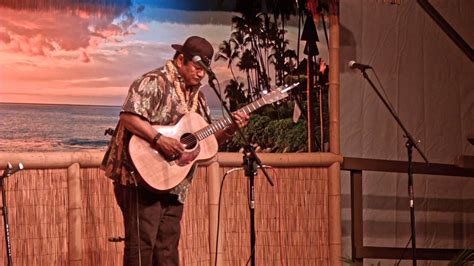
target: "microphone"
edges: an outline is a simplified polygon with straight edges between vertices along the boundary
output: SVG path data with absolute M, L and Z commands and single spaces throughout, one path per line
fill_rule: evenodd
M 358 63 L 353 60 L 351 60 L 350 62 L 349 60 L 348 66 L 353 69 L 358 69 L 362 71 L 365 71 L 367 69 L 371 69 L 373 68 L 369 65 L 366 65 Z
M 216 79 L 216 77 L 214 73 L 209 66 L 206 65 L 202 60 L 200 56 L 196 55 L 197 56 L 193 56 L 192 60 L 193 62 L 194 63 L 198 65 L 203 69 L 204 69 L 207 74 L 208 75 L 210 79 Z
M 22 163 L 19 163 L 18 166 L 14 167 L 12 165 L 9 161 L 7 164 L 7 168 L 4 172 L 2 176 L 2 178 L 5 178 L 10 176 L 23 169 L 24 167 Z

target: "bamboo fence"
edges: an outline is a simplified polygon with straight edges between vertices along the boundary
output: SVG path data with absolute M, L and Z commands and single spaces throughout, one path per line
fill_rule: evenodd
M 123 236 L 122 215 L 114 199 L 112 183 L 98 167 L 104 152 L 91 151 L 87 152 L 23 153 L 0 153 L 0 165 L 3 169 L 7 162 L 23 162 L 25 169 L 6 179 L 6 188 L 13 260 L 15 265 L 121 265 L 123 242 L 108 242 L 109 237 Z M 330 240 L 331 231 L 330 220 L 334 211 L 329 209 L 329 168 L 335 164 L 339 166 L 343 157 L 330 153 L 299 153 L 295 154 L 261 154 L 262 163 L 275 167 L 268 172 L 274 177 L 275 187 L 270 186 L 263 174 L 259 173 L 255 179 L 256 261 L 258 265 L 337 265 L 341 261 L 331 261 Z M 213 160 L 199 167 L 187 200 L 181 226 L 182 234 L 180 246 L 180 265 L 213 265 L 217 255 L 218 265 L 245 265 L 250 257 L 250 226 L 247 193 L 247 179 L 242 171 L 234 171 L 225 178 L 220 213 L 219 245 L 216 252 L 219 192 L 222 177 L 226 171 L 241 164 L 241 154 L 219 153 Z M 0 231 L 0 262 L 6 263 L 4 230 Z

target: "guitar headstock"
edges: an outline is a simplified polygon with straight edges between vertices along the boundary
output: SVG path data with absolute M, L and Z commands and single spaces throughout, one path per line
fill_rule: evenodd
M 297 82 L 289 86 L 282 86 L 264 95 L 261 99 L 262 100 L 267 104 L 270 104 L 276 102 L 285 98 L 288 97 L 288 93 L 287 92 L 296 87 L 299 85 L 299 82 Z

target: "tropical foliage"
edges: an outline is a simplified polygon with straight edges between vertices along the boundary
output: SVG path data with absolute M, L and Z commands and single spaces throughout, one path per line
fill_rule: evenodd
M 263 5 L 260 1 L 243 0 L 237 2 L 236 10 L 241 14 L 232 18 L 232 31 L 228 40 L 224 40 L 220 45 L 215 60 L 225 61 L 232 75 L 232 79 L 227 84 L 224 91 L 231 112 L 261 97 L 263 93 L 283 84 L 290 72 L 296 68 L 298 61 L 296 52 L 288 48 L 289 42 L 285 37 L 285 24 L 288 19 L 297 12 L 296 2 L 289 0 L 266 0 Z M 267 107 L 252 116 L 249 125 L 243 130 L 250 141 L 260 148 L 273 152 L 291 152 L 307 150 L 307 123 L 302 118 L 295 125 L 291 118 L 293 114 L 293 102 L 288 99 L 275 105 Z M 237 136 L 220 150 L 236 151 L 243 145 Z M 245 80 L 238 80 L 235 70 L 245 75 Z

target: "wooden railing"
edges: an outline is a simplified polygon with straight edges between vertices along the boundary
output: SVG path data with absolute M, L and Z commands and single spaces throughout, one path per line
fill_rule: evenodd
M 24 164 L 26 170 L 10 177 L 7 181 L 9 203 L 15 211 L 10 221 L 12 229 L 13 253 L 15 265 L 45 264 L 50 265 L 113 265 L 120 264 L 123 245 L 107 242 L 108 237 L 123 235 L 120 212 L 114 201 L 111 182 L 97 169 L 103 156 L 102 151 L 84 151 L 78 152 L 24 153 L 0 153 L 0 169 L 4 169 L 7 162 Z M 343 157 L 330 153 L 299 153 L 295 154 L 260 154 L 263 163 L 275 167 L 271 172 L 276 180 L 276 187 L 270 187 L 262 174 L 256 179 L 257 209 L 257 265 L 273 260 L 278 264 L 294 264 L 302 263 L 340 265 L 340 259 L 336 256 L 340 241 L 331 242 L 330 235 L 340 235 L 340 227 L 330 227 L 339 217 L 340 211 L 329 208 L 331 201 L 340 201 L 339 194 L 329 192 L 331 178 L 329 169 L 336 164 L 338 169 Z M 181 261 L 185 264 L 203 263 L 212 265 L 217 258 L 218 265 L 243 265 L 250 254 L 246 237 L 247 231 L 235 232 L 236 221 L 246 228 L 246 219 L 240 215 L 247 213 L 245 197 L 240 196 L 246 188 L 245 178 L 241 172 L 232 173 L 226 182 L 223 199 L 219 244 L 216 253 L 219 193 L 223 173 L 231 168 L 241 166 L 242 155 L 237 153 L 219 153 L 215 158 L 199 167 L 185 210 L 182 227 L 184 232 L 180 243 Z M 34 187 L 45 187 L 46 201 L 65 202 L 66 206 L 62 207 L 55 204 L 35 203 L 41 201 Z M 45 225 L 44 217 L 37 217 L 39 207 L 51 211 L 43 215 L 54 216 L 56 222 Z M 1 246 L 0 261 L 5 262 L 5 247 Z M 269 225 L 269 229 L 261 230 L 258 225 Z M 41 237 L 51 239 L 42 242 Z M 55 249 L 50 253 L 45 253 L 49 249 Z M 235 239 L 235 243 L 225 243 Z
M 363 260 L 367 258 L 376 259 L 412 259 L 412 252 L 408 251 L 403 248 L 385 247 L 364 246 L 363 241 L 364 234 L 363 229 L 363 199 L 362 180 L 364 172 L 378 172 L 407 173 L 408 165 L 406 162 L 370 159 L 352 158 L 345 157 L 342 165 L 341 170 L 350 171 L 351 185 L 351 234 L 352 258 L 356 265 L 363 265 Z M 413 163 L 413 174 L 419 174 L 453 176 L 470 178 L 474 177 L 474 169 L 470 168 L 463 168 L 456 165 Z M 416 248 L 416 257 L 420 260 L 451 260 L 464 249 L 442 249 Z M 473 247 L 465 247 L 467 249 Z

